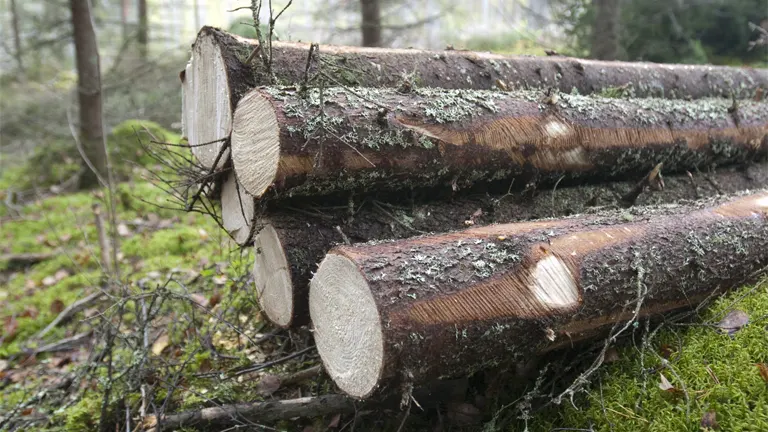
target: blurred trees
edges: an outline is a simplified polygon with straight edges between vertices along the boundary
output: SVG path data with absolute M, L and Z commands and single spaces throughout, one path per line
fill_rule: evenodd
M 78 102 L 80 123 L 79 138 L 84 158 L 87 158 L 87 163 L 79 182 L 81 187 L 90 187 L 99 186 L 98 177 L 106 178 L 107 172 L 107 159 L 104 138 L 102 114 L 102 96 L 99 52 L 92 18 L 90 0 L 70 0 L 71 12 L 78 77 Z
M 594 0 L 593 4 L 596 11 L 596 17 L 593 25 L 590 57 L 602 60 L 616 60 L 619 56 L 619 33 L 620 7 L 620 0 Z
M 382 46 L 381 23 L 381 17 L 380 4 L 379 0 L 360 0 L 361 14 L 362 46 L 369 47 L 378 47 Z
M 749 21 L 755 24 L 768 23 L 768 11 L 765 0 L 618 0 L 620 9 L 617 31 L 618 35 L 618 47 L 617 58 L 632 61 L 646 60 L 656 62 L 734 64 L 768 62 L 768 53 L 765 47 L 749 50 L 749 42 L 759 36 L 749 28 Z M 604 18 L 598 16 L 598 11 L 605 0 L 553 0 L 556 11 L 555 15 L 566 34 L 571 49 L 575 55 L 586 55 L 590 52 L 594 41 L 609 37 L 604 28 Z

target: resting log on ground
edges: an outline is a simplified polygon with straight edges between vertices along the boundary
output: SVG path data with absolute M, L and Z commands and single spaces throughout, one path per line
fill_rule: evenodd
M 634 188 L 638 180 L 624 182 L 540 190 L 532 198 L 517 192 L 503 195 L 490 195 L 482 193 L 450 199 L 395 205 L 370 199 L 358 205 L 354 214 L 344 209 L 307 204 L 300 208 L 284 205 L 269 209 L 254 221 L 255 226 L 244 222 L 241 211 L 235 210 L 230 214 L 225 210 L 243 202 L 247 208 L 246 213 L 253 215 L 254 202 L 245 195 L 229 199 L 234 205 L 228 206 L 227 194 L 222 197 L 224 226 L 234 226 L 232 219 L 241 223 L 229 234 L 239 239 L 252 229 L 256 230 L 253 274 L 261 307 L 271 321 L 283 327 L 303 325 L 309 323 L 308 302 L 309 281 L 323 257 L 334 245 L 390 239 L 401 239 L 417 235 L 463 229 L 472 226 L 565 216 L 599 211 L 622 206 L 621 197 Z M 637 200 L 637 205 L 665 205 L 714 197 L 721 193 L 732 194 L 740 191 L 768 188 L 768 162 L 742 168 L 724 168 L 705 174 L 664 176 L 665 187 L 663 191 L 642 193 Z
M 277 199 L 295 196 L 324 195 L 342 191 L 392 190 L 445 185 L 461 188 L 482 181 L 534 176 L 556 179 L 563 175 L 572 178 L 614 178 L 632 173 L 644 175 L 660 162 L 667 173 L 719 164 L 742 162 L 764 157 L 768 150 L 768 104 L 743 100 L 735 111 L 727 99 L 709 99 L 693 101 L 649 99 L 619 99 L 565 95 L 542 101 L 542 94 L 531 91 L 501 92 L 470 90 L 415 89 L 407 95 L 388 89 L 312 89 L 304 97 L 292 88 L 265 87 L 250 91 L 237 106 L 231 139 L 233 164 L 241 185 L 252 197 Z
M 434 377 L 464 376 L 479 369 L 511 361 L 520 361 L 555 344 L 578 340 L 585 335 L 594 336 L 595 329 L 632 319 L 634 309 L 642 316 L 693 306 L 715 291 L 733 288 L 758 276 L 768 266 L 768 190 L 736 198 L 710 200 L 692 205 L 631 209 L 618 212 L 561 219 L 486 226 L 448 234 L 333 248 L 322 262 L 311 282 L 309 304 L 315 341 L 325 368 L 341 390 L 354 397 L 365 398 L 393 378 L 415 384 Z
M 768 89 L 768 70 L 754 68 L 695 65 L 681 65 L 595 61 L 559 56 L 554 57 L 508 56 L 459 50 L 433 51 L 332 46 L 322 45 L 307 66 L 310 44 L 290 42 L 272 42 L 272 71 L 278 84 L 301 85 L 308 78 L 315 78 L 308 84 L 316 86 L 321 79 L 328 85 L 391 87 L 407 90 L 412 86 L 458 89 L 541 89 L 558 88 L 561 92 L 586 94 L 608 92 L 644 97 L 689 98 L 720 97 L 750 98 L 759 88 Z M 259 57 L 250 57 L 259 43 L 210 27 L 202 27 L 193 46 L 191 60 L 182 74 L 183 104 L 183 132 L 200 162 L 209 169 L 231 129 L 232 112 L 244 93 L 256 86 L 272 83 Z M 223 164 L 228 157 L 225 153 L 219 162 Z

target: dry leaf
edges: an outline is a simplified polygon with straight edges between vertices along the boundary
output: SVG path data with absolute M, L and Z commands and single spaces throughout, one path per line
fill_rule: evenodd
M 72 235 L 67 233 L 65 234 L 64 234 L 59 237 L 59 241 L 62 243 L 65 243 L 72 239 Z
M 219 304 L 221 300 L 221 294 L 217 292 L 212 295 L 208 301 L 208 305 L 212 308 Z
M 117 232 L 119 236 L 123 237 L 127 237 L 133 234 L 132 233 L 132 232 L 125 223 L 119 223 L 117 227 Z
M 169 344 L 169 338 L 167 334 L 163 334 L 156 339 L 152 346 L 152 353 L 158 357 L 166 348 Z
M 32 306 L 26 306 L 22 313 L 17 316 L 23 318 L 29 317 L 35 319 L 39 314 L 39 312 L 36 307 Z
M 9 315 L 5 320 L 3 327 L 2 337 L 2 341 L 8 343 L 12 341 L 15 337 L 18 327 L 18 323 L 15 317 Z
M 213 283 L 220 286 L 225 284 L 227 280 L 227 276 L 225 275 L 220 275 L 218 276 L 214 276 L 212 279 Z
M 23 409 L 20 413 L 22 416 L 28 416 L 32 414 L 34 408 L 30 407 L 28 408 Z
M 759 373 L 763 380 L 768 384 L 768 364 L 764 363 L 757 363 L 756 366 L 758 367 Z
M 34 280 L 30 279 L 27 279 L 25 283 L 25 288 L 28 289 L 34 289 L 37 285 L 37 284 Z
M 9 364 L 7 360 L 0 359 L 0 372 L 2 372 L 8 369 Z
M 716 326 L 725 334 L 732 335 L 739 331 L 743 327 L 748 324 L 749 320 L 749 316 L 744 312 L 740 310 L 733 310 L 724 317 Z
M 58 299 L 56 299 L 51 303 L 50 308 L 51 313 L 55 314 L 59 314 L 60 313 L 64 310 L 65 306 L 65 305 L 62 300 Z
M 47 287 L 49 287 L 53 285 L 57 282 L 54 276 L 47 276 L 42 280 L 42 284 Z
M 209 302 L 207 298 L 203 295 L 198 293 L 192 293 L 194 294 L 190 294 L 190 299 L 199 305 L 203 307 L 207 307 Z
M 608 364 L 611 363 L 618 361 L 620 358 L 618 351 L 615 347 L 610 347 L 605 353 L 604 359 L 604 363 Z
M 58 270 L 55 274 L 54 277 L 57 282 L 60 281 L 65 278 L 70 276 L 69 272 L 67 270 L 63 269 L 60 269 L 62 270 Z
M 482 413 L 478 408 L 471 404 L 467 403 L 448 403 L 446 406 L 446 416 L 451 422 L 458 426 L 471 426 L 480 424 L 482 417 Z
M 201 227 L 198 231 L 198 233 L 203 241 L 207 240 L 209 237 L 208 233 L 203 229 Z
M 661 383 L 660 381 L 659 388 L 663 391 L 672 391 L 676 389 L 662 373 L 660 373 L 660 377 Z
M 674 352 L 674 350 L 671 345 L 666 344 L 662 344 L 660 348 L 660 355 L 665 359 L 669 359 L 672 355 Z
M 269 397 L 279 389 L 281 384 L 281 380 L 278 376 L 270 374 L 264 374 L 261 379 L 257 385 L 257 391 L 261 396 L 265 397 Z
M 714 430 L 720 428 L 716 420 L 716 412 L 713 410 L 704 413 L 701 420 L 701 428 L 705 430 Z

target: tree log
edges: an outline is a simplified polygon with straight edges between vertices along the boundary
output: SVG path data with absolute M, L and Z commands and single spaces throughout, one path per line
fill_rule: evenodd
M 768 264 L 768 190 L 753 195 L 702 202 L 688 206 L 669 206 L 570 218 L 489 226 L 441 235 L 333 248 L 322 262 L 311 282 L 309 303 L 316 344 L 325 368 L 343 392 L 363 399 L 388 380 L 396 377 L 414 385 L 431 377 L 462 375 L 502 362 L 519 361 L 554 344 L 577 340 L 594 329 L 638 317 L 694 305 L 716 290 L 735 287 L 760 275 Z
M 406 49 L 382 49 L 336 46 L 321 46 L 317 55 L 308 63 L 310 44 L 290 42 L 272 42 L 273 57 L 272 70 L 278 83 L 288 85 L 300 85 L 312 77 L 315 85 L 320 79 L 330 85 L 377 87 L 425 87 L 486 90 L 498 88 L 522 89 L 554 87 L 565 93 L 577 92 L 581 94 L 617 91 L 641 97 L 654 96 L 679 98 L 729 97 L 733 94 L 741 98 L 751 97 L 760 87 L 768 89 L 768 70 L 746 68 L 593 61 L 559 56 L 551 57 L 506 56 L 457 50 L 429 51 Z M 193 46 L 191 59 L 182 75 L 184 132 L 198 160 L 206 167 L 211 167 L 231 129 L 233 110 L 244 93 L 255 86 L 271 83 L 271 78 L 265 76 L 265 66 L 252 54 L 258 46 L 258 41 L 242 38 L 211 27 L 202 27 Z M 226 154 L 219 161 L 223 164 Z
M 271 321 L 284 327 L 305 325 L 309 322 L 308 305 L 309 281 L 317 265 L 333 246 L 347 242 L 360 243 L 373 240 L 400 239 L 422 234 L 445 232 L 494 223 L 504 223 L 593 212 L 623 206 L 622 197 L 636 187 L 636 180 L 606 185 L 593 185 L 541 190 L 533 198 L 514 193 L 503 196 L 482 194 L 401 206 L 370 200 L 360 205 L 353 215 L 346 209 L 307 206 L 299 209 L 284 206 L 271 209 L 255 221 L 258 232 L 255 238 L 255 258 L 253 273 L 261 307 Z M 768 163 L 754 165 L 745 170 L 721 169 L 711 174 L 691 176 L 669 176 L 664 178 L 665 190 L 639 194 L 635 201 L 640 205 L 667 205 L 741 191 L 768 188 Z M 251 225 L 244 225 L 229 233 L 251 232 Z M 223 207 L 227 207 L 225 194 L 222 198 Z
M 267 87 L 253 90 L 241 99 L 235 112 L 231 139 L 233 164 L 243 188 L 255 198 L 283 198 L 292 196 L 321 195 L 350 190 L 393 190 L 424 186 L 452 185 L 456 189 L 476 182 L 533 175 L 555 179 L 561 176 L 609 178 L 648 171 L 661 161 L 669 173 L 702 166 L 747 161 L 768 154 L 768 104 L 744 101 L 734 110 L 729 100 L 711 99 L 695 101 L 603 98 L 567 95 L 540 101 L 541 94 L 523 91 L 511 93 L 471 90 L 416 89 L 405 95 L 390 89 L 356 89 L 354 95 L 343 88 L 311 89 L 305 99 L 295 89 Z

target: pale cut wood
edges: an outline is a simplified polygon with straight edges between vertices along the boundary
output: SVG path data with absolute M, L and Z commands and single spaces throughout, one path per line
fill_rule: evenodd
M 734 288 L 761 275 L 768 266 L 768 190 L 736 198 L 702 201 L 693 205 L 641 208 L 589 216 L 497 225 L 403 240 L 336 247 L 328 253 L 311 282 L 309 304 L 316 344 L 326 370 L 343 392 L 362 399 L 373 394 L 377 388 L 394 379 L 395 384 L 417 384 L 436 377 L 465 376 L 483 368 L 508 362 L 525 361 L 529 356 L 588 337 L 595 337 L 599 330 L 620 321 L 692 306 L 716 291 Z
M 222 224 L 224 228 L 233 240 L 241 245 L 249 243 L 251 239 L 252 235 L 251 231 L 255 214 L 255 210 L 254 199 L 239 185 L 235 174 L 233 172 L 228 175 L 223 184 L 221 196 L 222 216 Z

